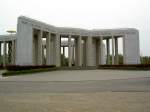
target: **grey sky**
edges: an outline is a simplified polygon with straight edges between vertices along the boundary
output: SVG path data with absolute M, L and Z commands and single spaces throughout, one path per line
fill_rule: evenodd
M 1 0 L 0 3 L 0 34 L 5 34 L 7 29 L 16 29 L 17 21 L 17 17 L 21 15 L 24 15 L 56 26 L 78 27 L 82 28 L 91 29 L 101 29 L 106 28 L 104 29 L 111 28 L 132 27 L 136 28 L 140 30 L 140 42 L 141 54 L 144 55 L 149 55 L 150 57 L 150 37 L 149 39 L 150 33 L 150 0 Z

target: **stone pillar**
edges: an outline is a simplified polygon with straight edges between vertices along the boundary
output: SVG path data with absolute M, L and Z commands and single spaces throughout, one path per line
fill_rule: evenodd
M 115 38 L 115 64 L 118 65 L 119 63 L 118 48 L 118 38 Z
M 61 66 L 61 39 L 60 41 L 61 37 L 60 39 L 60 34 L 57 33 L 56 36 L 54 43 L 55 44 L 54 47 L 55 47 L 54 49 L 55 51 L 53 52 L 57 53 L 55 55 L 57 56 L 54 56 L 56 65 L 57 67 Z
M 77 59 L 78 57 L 77 61 L 78 59 L 78 66 L 82 66 L 82 40 L 80 35 L 77 40 L 77 49 L 78 53 L 76 54 L 78 54 Z
M 74 42 L 75 48 L 75 66 L 78 66 L 78 38 L 75 38 L 75 44 Z
M 48 33 L 47 37 L 46 38 L 46 64 L 49 65 L 51 64 L 50 60 L 51 56 L 50 55 L 51 52 L 50 49 L 51 51 L 50 46 L 51 48 L 50 43 L 51 37 L 51 33 Z
M 8 55 L 7 56 L 7 60 L 8 64 L 11 64 L 12 51 L 12 41 L 7 41 L 7 46 L 8 44 L 7 49 L 8 49 L 7 53 Z
M 86 59 L 87 63 L 87 66 L 94 66 L 94 62 L 92 62 L 96 60 L 93 60 L 92 53 L 92 36 L 88 36 L 86 44 L 86 55 L 87 59 L 86 57 L 87 61 Z
M 63 45 L 63 60 L 62 61 L 64 66 L 65 62 L 65 47 Z
M 2 43 L 4 42 L 0 42 L 0 54 L 2 57 Z
M 110 38 L 106 39 L 107 52 L 107 59 L 106 63 L 109 64 L 110 64 L 110 46 L 109 39 Z
M 54 55 L 56 58 L 56 45 L 54 44 L 56 39 L 56 37 L 53 33 L 53 35 L 51 35 L 50 48 L 51 53 L 50 54 L 50 61 L 52 65 L 56 65 L 55 62 Z
M 114 36 L 112 36 L 112 65 L 114 65 Z
M 11 63 L 14 64 L 15 64 L 15 40 L 12 40 L 12 45 L 11 58 Z
M 14 55 L 14 60 L 13 61 L 15 65 L 16 63 L 16 40 L 14 40 L 14 48 L 13 51 L 14 49 L 13 55 L 14 53 L 13 57 Z
M 87 53 L 88 48 L 87 50 L 88 46 L 87 41 L 88 36 L 87 38 L 83 38 L 83 42 L 81 46 L 81 49 L 82 51 L 81 55 L 82 59 L 81 57 L 82 61 L 82 66 L 85 66 L 83 67 L 88 66 L 87 64 L 88 58 L 87 60 L 88 51 Z
M 42 65 L 42 59 L 43 61 L 42 52 L 42 43 L 43 31 L 41 30 L 38 35 L 38 65 Z
M 65 47 L 63 45 L 63 55 L 65 58 Z
M 2 61 L 2 55 L 1 50 L 2 52 L 1 47 L 2 42 L 0 40 L 0 58 Z M 2 63 L 1 61 L 0 64 Z
M 131 33 L 123 35 L 122 34 L 123 38 L 123 63 L 126 64 L 140 64 L 140 54 L 139 39 L 139 32 L 137 31 L 133 32 L 135 33 Z
M 45 59 L 44 54 L 44 49 L 45 47 L 42 43 L 42 65 L 46 64 L 44 62 L 44 57 Z M 43 41 L 42 40 L 42 42 L 43 42 Z
M 104 54 L 102 53 L 104 53 L 103 46 L 103 37 L 101 35 L 100 40 L 100 65 L 103 65 L 104 63 L 104 59 L 103 61 L 104 57 L 103 59 Z
M 125 40 L 126 36 L 124 35 L 122 36 L 123 48 L 123 64 L 127 64 L 126 61 L 126 50 L 127 50 L 125 45 L 126 41 L 125 43 L 126 39 Z
M 95 45 L 96 51 L 95 49 L 96 53 L 95 51 L 96 55 L 96 61 L 95 59 L 96 63 L 95 61 L 97 67 L 100 63 L 100 39 L 99 38 L 97 39 L 98 38 L 94 39 L 95 43 Z
M 6 46 L 6 42 L 4 40 L 3 44 L 4 42 L 3 51 L 3 66 L 6 66 L 6 49 L 7 51 Z
M 74 41 L 72 44 L 72 64 L 74 64 Z
M 72 66 L 71 61 L 72 63 L 71 58 L 71 35 L 69 35 L 68 38 L 68 55 L 69 67 L 71 67 Z

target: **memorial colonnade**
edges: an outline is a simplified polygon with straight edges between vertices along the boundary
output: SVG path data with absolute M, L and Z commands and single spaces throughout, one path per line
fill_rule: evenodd
M 34 64 L 37 65 L 41 65 L 45 64 L 48 65 L 57 64 L 60 66 L 62 66 L 60 62 L 61 62 L 61 52 L 64 57 L 65 55 L 65 47 L 68 47 L 68 66 L 73 66 L 71 65 L 80 66 L 89 66 L 107 64 L 118 64 L 119 59 L 118 58 L 118 37 L 116 36 L 98 36 L 94 37 L 90 36 L 72 35 L 67 34 L 51 33 L 50 32 L 36 29 L 33 29 L 33 56 Z M 62 39 L 60 38 L 67 38 L 68 42 L 64 46 Z M 43 39 L 44 37 L 46 41 L 46 45 L 44 47 L 43 43 Z M 103 40 L 106 40 L 106 46 L 104 45 Z M 93 58 L 95 61 L 96 62 L 90 62 Z M 110 55 L 111 55 L 112 59 L 111 58 L 112 62 L 110 62 Z M 46 55 L 44 57 L 44 50 L 45 48 L 45 53 Z M 61 51 L 61 46 L 63 49 L 62 53 Z M 105 55 L 106 53 L 106 60 L 104 59 Z M 111 43 L 110 45 L 110 40 L 112 40 Z M 110 54 L 110 50 L 112 50 L 111 53 L 111 54 Z M 105 50 L 106 48 L 106 52 L 105 54 Z M 111 48 L 110 46 L 111 44 Z
M 122 38 L 123 58 L 123 64 L 138 64 L 140 63 L 139 40 L 139 32 L 137 29 L 131 28 L 112 29 L 96 30 L 88 30 L 77 28 L 73 28 L 57 27 L 50 25 L 44 23 L 39 21 L 35 20 L 22 16 L 18 18 L 17 33 L 16 37 L 17 43 L 17 47 L 16 64 L 19 65 L 50 65 L 63 66 L 61 62 L 61 61 L 64 62 L 61 57 L 62 55 L 64 56 L 66 52 L 68 52 L 68 66 L 94 66 L 106 64 L 119 64 L 118 45 L 118 38 Z M 67 44 L 63 47 L 63 42 L 64 44 L 63 38 L 67 38 Z M 68 48 L 68 51 L 66 51 L 64 47 L 69 47 Z M 45 46 L 44 44 L 43 40 L 44 42 L 45 40 Z
M 12 36 L 6 35 L 7 36 L 1 35 L 0 36 L 0 55 L 1 63 L 4 67 L 7 63 L 8 64 L 14 65 L 15 63 L 16 48 L 16 39 L 14 38 L 14 34 L 13 36 L 11 35 Z M 10 37 L 12 38 L 9 38 Z

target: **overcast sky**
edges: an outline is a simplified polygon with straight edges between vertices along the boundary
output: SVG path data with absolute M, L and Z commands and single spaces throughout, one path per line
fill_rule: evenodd
M 128 27 L 131 28 L 136 28 L 140 30 L 140 41 L 141 55 L 149 55 L 150 57 L 150 0 L 0 0 L 0 34 L 6 34 L 6 30 L 11 29 L 16 29 L 17 21 L 17 17 L 21 15 L 27 16 L 53 25 L 58 26 L 76 27 L 90 29 L 97 29 L 118 28 Z

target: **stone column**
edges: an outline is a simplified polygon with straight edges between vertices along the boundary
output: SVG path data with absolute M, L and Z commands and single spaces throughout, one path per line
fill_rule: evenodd
M 72 44 L 72 64 L 74 64 L 74 41 Z
M 51 53 L 50 54 L 50 61 L 52 65 L 55 65 L 54 54 L 56 57 L 55 52 L 56 54 L 56 49 L 53 48 L 56 48 L 56 45 L 54 44 L 56 39 L 55 40 L 56 36 L 54 35 L 55 34 L 51 35 L 50 48 Z
M 12 44 L 11 49 L 12 49 L 11 54 L 11 63 L 14 64 L 15 64 L 15 40 L 12 40 Z
M 43 31 L 41 30 L 38 35 L 38 65 L 42 65 L 42 59 L 43 61 L 42 52 L 42 43 Z
M 94 39 L 95 43 L 96 53 L 95 51 L 96 55 L 96 61 L 95 59 L 96 63 L 95 61 L 97 67 L 100 63 L 100 39 L 99 38 L 97 39 L 98 38 Z
M 7 60 L 8 64 L 11 64 L 12 60 L 12 41 L 7 41 L 8 48 L 7 46 L 8 50 L 7 53 L 8 51 Z
M 115 38 L 115 64 L 118 65 L 119 63 L 118 48 L 118 38 Z
M 6 46 L 6 42 L 4 40 L 3 44 L 4 42 L 3 51 L 3 66 L 6 66 L 6 49 L 7 51 Z
M 13 60 L 13 64 L 16 64 L 16 40 L 14 40 L 14 44 L 13 48 L 14 46 L 13 51 L 13 57 L 14 55 Z
M 127 64 L 126 61 L 126 46 L 125 44 L 126 42 L 125 43 L 126 39 L 125 40 L 126 36 L 124 35 L 122 36 L 123 48 L 123 64 Z
M 72 66 L 71 61 L 72 63 L 71 58 L 71 35 L 69 35 L 68 38 L 68 55 L 69 67 L 71 67 Z
M 103 37 L 101 35 L 100 40 L 100 64 L 103 65 L 104 63 L 104 59 L 103 61 L 104 57 L 103 59 L 104 54 L 102 53 L 104 53 L 103 46 Z
M 63 45 L 63 56 L 65 56 L 65 47 Z
M 87 63 L 88 59 L 87 58 L 88 54 L 88 50 L 87 52 L 88 48 L 87 40 L 88 36 L 87 38 L 83 38 L 83 42 L 81 46 L 81 48 L 82 52 L 81 55 L 82 59 L 81 57 L 82 61 L 82 66 L 85 66 L 83 67 L 88 66 Z
M 42 65 L 45 65 L 46 64 L 45 59 L 44 53 L 45 45 L 42 44 Z M 43 41 L 42 42 L 43 44 Z
M 114 65 L 114 36 L 112 36 L 112 65 Z
M 78 38 L 75 38 L 75 44 L 74 42 L 75 48 L 75 66 L 78 66 Z
M 107 52 L 107 59 L 106 63 L 109 64 L 110 64 L 110 46 L 109 39 L 110 38 L 106 39 Z
M 77 40 L 77 47 L 78 51 L 77 49 L 78 53 L 76 54 L 78 54 L 77 59 L 78 57 L 77 61 L 78 59 L 78 66 L 82 66 L 82 40 L 80 35 Z
M 51 52 L 50 49 L 51 51 L 50 46 L 51 48 L 50 43 L 51 37 L 51 33 L 48 33 L 47 37 L 46 38 L 46 64 L 49 65 L 51 64 L 50 60 L 51 56 L 50 55 Z
M 62 61 L 64 66 L 65 62 L 65 47 L 63 45 L 63 60 Z
M 92 58 L 92 36 L 88 36 L 86 44 L 86 55 L 87 59 L 86 57 L 87 61 L 86 59 L 87 63 L 87 66 L 94 66 L 94 61 L 93 63 L 94 60 Z
M 2 42 L 0 40 L 0 59 L 2 60 L 1 48 L 1 44 Z M 1 61 L 0 64 L 2 63 Z
M 57 67 L 60 66 L 61 66 L 61 39 L 60 41 L 61 37 L 60 39 L 60 34 L 57 33 L 56 36 L 54 43 L 55 44 L 54 47 L 55 47 L 54 49 L 55 51 L 53 52 L 57 53 L 55 55 L 57 56 L 54 56 L 56 65 Z

